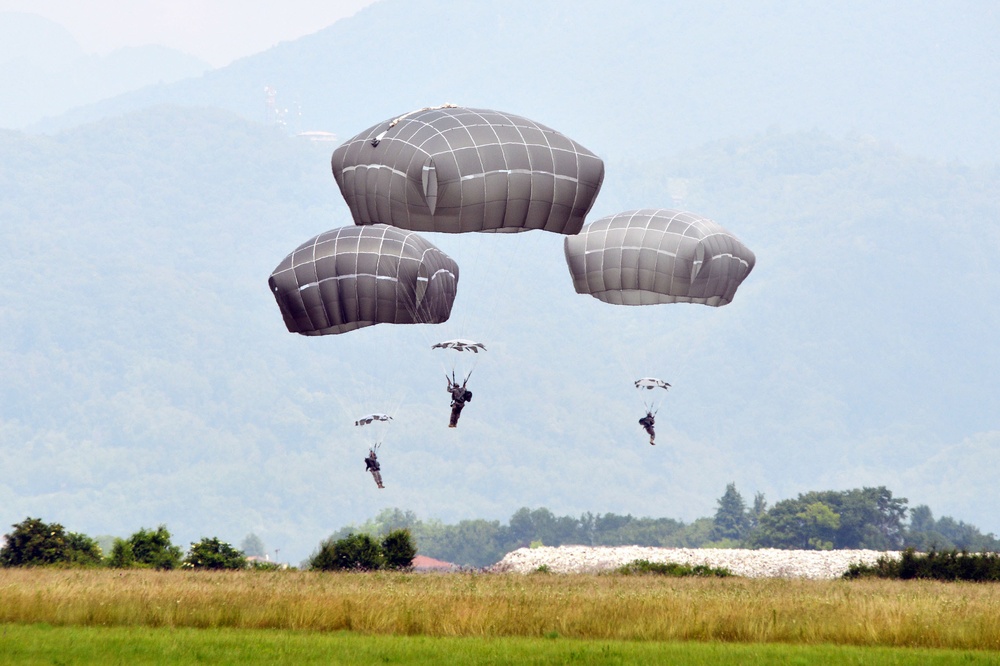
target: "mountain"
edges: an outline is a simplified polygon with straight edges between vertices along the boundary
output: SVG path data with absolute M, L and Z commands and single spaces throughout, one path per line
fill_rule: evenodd
M 197 76 L 210 69 L 208 64 L 195 57 L 170 48 L 152 45 L 119 49 L 106 55 L 87 54 L 63 26 L 37 15 L 0 11 L 0 87 L 4 92 L 4 103 L 0 108 L 0 127 L 19 129 L 40 121 L 45 117 L 64 113 L 70 109 L 151 85 L 161 85 Z
M 330 130 L 346 138 L 381 120 L 443 102 L 510 110 L 560 128 L 606 158 L 625 158 L 638 152 L 667 156 L 715 140 L 776 129 L 787 132 L 818 130 L 837 136 L 868 134 L 897 144 L 907 152 L 944 160 L 995 162 L 1000 146 L 994 109 L 1000 108 L 1000 15 L 989 1 L 965 0 L 953 3 L 848 0 L 840 3 L 767 1 L 748 3 L 735 1 L 614 3 L 607 0 L 489 0 L 473 3 L 442 3 L 435 0 L 382 0 L 323 30 L 193 79 L 125 94 L 36 124 L 34 130 L 49 131 L 161 103 L 221 107 L 257 121 L 266 118 L 265 86 L 277 91 L 276 106 L 293 130 Z
M 398 505 L 428 519 L 506 518 L 520 506 L 545 506 L 562 515 L 594 511 L 691 519 L 710 514 L 727 482 L 775 501 L 807 490 L 877 485 L 996 533 L 996 492 L 991 470 L 1000 448 L 997 329 L 1000 170 L 919 158 L 866 136 L 835 138 L 821 132 L 768 132 L 712 142 L 670 158 L 633 157 L 608 161 L 605 185 L 590 217 L 646 206 L 677 206 L 709 216 L 738 235 L 757 255 L 757 265 L 730 306 L 615 307 L 574 293 L 556 234 L 427 236 L 462 267 L 452 320 L 439 326 L 376 326 L 337 336 L 309 338 L 286 332 L 266 279 L 284 255 L 316 233 L 352 222 L 329 171 L 330 144 L 310 142 L 221 110 L 163 105 L 46 136 L 0 131 L 0 241 L 7 254 L 0 271 L 0 520 L 10 525 L 31 514 L 89 534 L 127 534 L 164 523 L 183 546 L 210 533 L 236 543 L 251 531 L 296 563 L 333 530 Z M 362 463 L 372 436 L 352 423 L 373 410 L 394 414 L 381 453 L 386 490 L 377 492 Z M 672 382 L 657 419 L 657 446 L 651 447 L 636 422 L 645 408 L 631 381 L 649 374 Z M 447 429 L 448 398 L 443 377 L 455 361 L 475 369 L 469 384 L 475 395 L 456 430 Z M 456 336 L 483 340 L 489 350 L 472 360 L 430 346 Z

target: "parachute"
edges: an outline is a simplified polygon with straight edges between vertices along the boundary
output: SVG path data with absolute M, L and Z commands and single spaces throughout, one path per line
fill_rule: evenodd
M 584 226 L 579 235 L 565 237 L 564 248 L 567 264 L 577 293 L 588 294 L 606 303 L 626 305 L 644 305 L 682 302 L 721 306 L 731 302 L 738 287 L 754 267 L 756 255 L 718 223 L 693 213 L 666 209 L 640 209 L 602 218 Z
M 331 159 L 332 172 L 358 226 L 381 223 L 421 232 L 519 231 L 537 229 L 566 234 L 578 234 L 605 178 L 603 161 L 586 148 L 551 128 L 522 117 L 493 110 L 466 108 L 448 104 L 422 109 L 376 124 L 336 148 Z
M 387 422 L 393 419 L 392 417 L 386 414 L 378 413 L 374 413 L 362 417 L 355 421 L 355 426 L 360 426 L 372 424 L 374 422 Z
M 634 384 L 638 388 L 648 389 L 651 390 L 655 388 L 662 388 L 666 390 L 670 388 L 670 384 L 662 380 L 649 377 L 636 380 Z
M 649 395 L 645 392 L 657 389 L 669 390 L 671 385 L 667 381 L 652 377 L 645 377 L 639 379 L 634 382 L 634 386 L 639 390 L 642 402 L 646 410 L 646 415 L 639 422 L 650 436 L 650 444 L 655 444 L 655 439 L 654 426 L 655 416 L 658 412 L 661 400 L 664 396 L 658 392 Z
M 452 349 L 459 352 L 466 351 L 477 353 L 481 350 L 486 351 L 486 347 L 483 343 L 470 340 L 460 339 L 455 339 L 438 343 L 432 346 L 432 349 Z
M 459 268 L 453 259 L 416 233 L 382 225 L 342 227 L 325 232 L 305 242 L 285 258 L 270 275 L 269 284 L 289 331 L 310 336 L 342 333 L 381 323 L 407 324 L 420 323 L 441 323 L 448 320 L 457 291 Z

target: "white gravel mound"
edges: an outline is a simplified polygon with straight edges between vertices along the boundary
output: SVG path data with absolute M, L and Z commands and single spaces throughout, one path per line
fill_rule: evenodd
M 705 565 L 715 568 L 727 568 L 735 575 L 753 578 L 776 577 L 781 578 L 836 579 L 846 572 L 850 564 L 859 563 L 874 564 L 880 556 L 899 558 L 900 552 L 865 550 L 834 550 L 830 551 L 763 549 L 756 550 L 738 549 L 710 549 L 664 548 L 634 546 L 612 547 L 562 546 L 552 547 L 522 548 L 507 554 L 501 561 L 489 568 L 492 572 L 530 573 L 545 565 L 551 573 L 593 573 L 611 570 L 636 560 L 664 563 L 670 562 L 688 565 Z

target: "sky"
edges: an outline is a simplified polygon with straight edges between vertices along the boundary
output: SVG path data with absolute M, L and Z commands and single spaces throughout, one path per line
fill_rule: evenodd
M 170 47 L 200 58 L 215 67 L 222 67 L 237 59 L 263 51 L 283 41 L 289 41 L 318 31 L 343 18 L 351 16 L 376 0 L 86 0 L 0 0 L 0 11 L 33 13 L 64 25 L 88 53 L 105 54 L 123 47 L 153 45 Z

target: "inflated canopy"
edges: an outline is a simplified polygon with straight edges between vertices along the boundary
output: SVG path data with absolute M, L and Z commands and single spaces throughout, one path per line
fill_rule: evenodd
M 371 127 L 338 147 L 331 158 L 333 174 L 357 225 L 382 223 L 422 232 L 521 231 L 535 228 L 565 234 L 577 234 L 599 191 L 604 177 L 603 161 L 587 149 L 557 131 L 523 117 L 497 111 L 444 105 L 415 111 Z
M 470 340 L 460 339 L 455 339 L 438 343 L 432 346 L 432 349 L 452 349 L 458 351 L 470 351 L 477 354 L 481 350 L 486 351 L 486 347 L 483 343 Z
M 714 221 L 689 212 L 665 209 L 641 209 L 601 218 L 585 226 L 578 236 L 568 236 L 564 241 L 565 257 L 577 292 L 591 295 L 607 303 L 629 305 L 640 305 L 682 302 L 721 306 L 731 302 L 738 287 L 755 265 L 755 254 L 728 231 Z
M 636 388 L 651 390 L 657 388 L 669 389 L 671 385 L 665 381 L 655 378 L 647 377 L 636 380 L 635 383 Z
M 448 320 L 457 291 L 459 269 L 454 260 L 416 233 L 382 225 L 364 227 L 352 226 L 327 231 L 302 244 L 282 261 L 270 276 L 269 284 L 289 331 L 306 335 L 337 334 L 381 323 L 409 324 L 416 323 L 440 323 Z
M 392 417 L 386 414 L 378 413 L 374 413 L 362 417 L 355 421 L 355 426 L 359 426 L 368 425 L 374 422 L 387 422 L 393 419 Z

